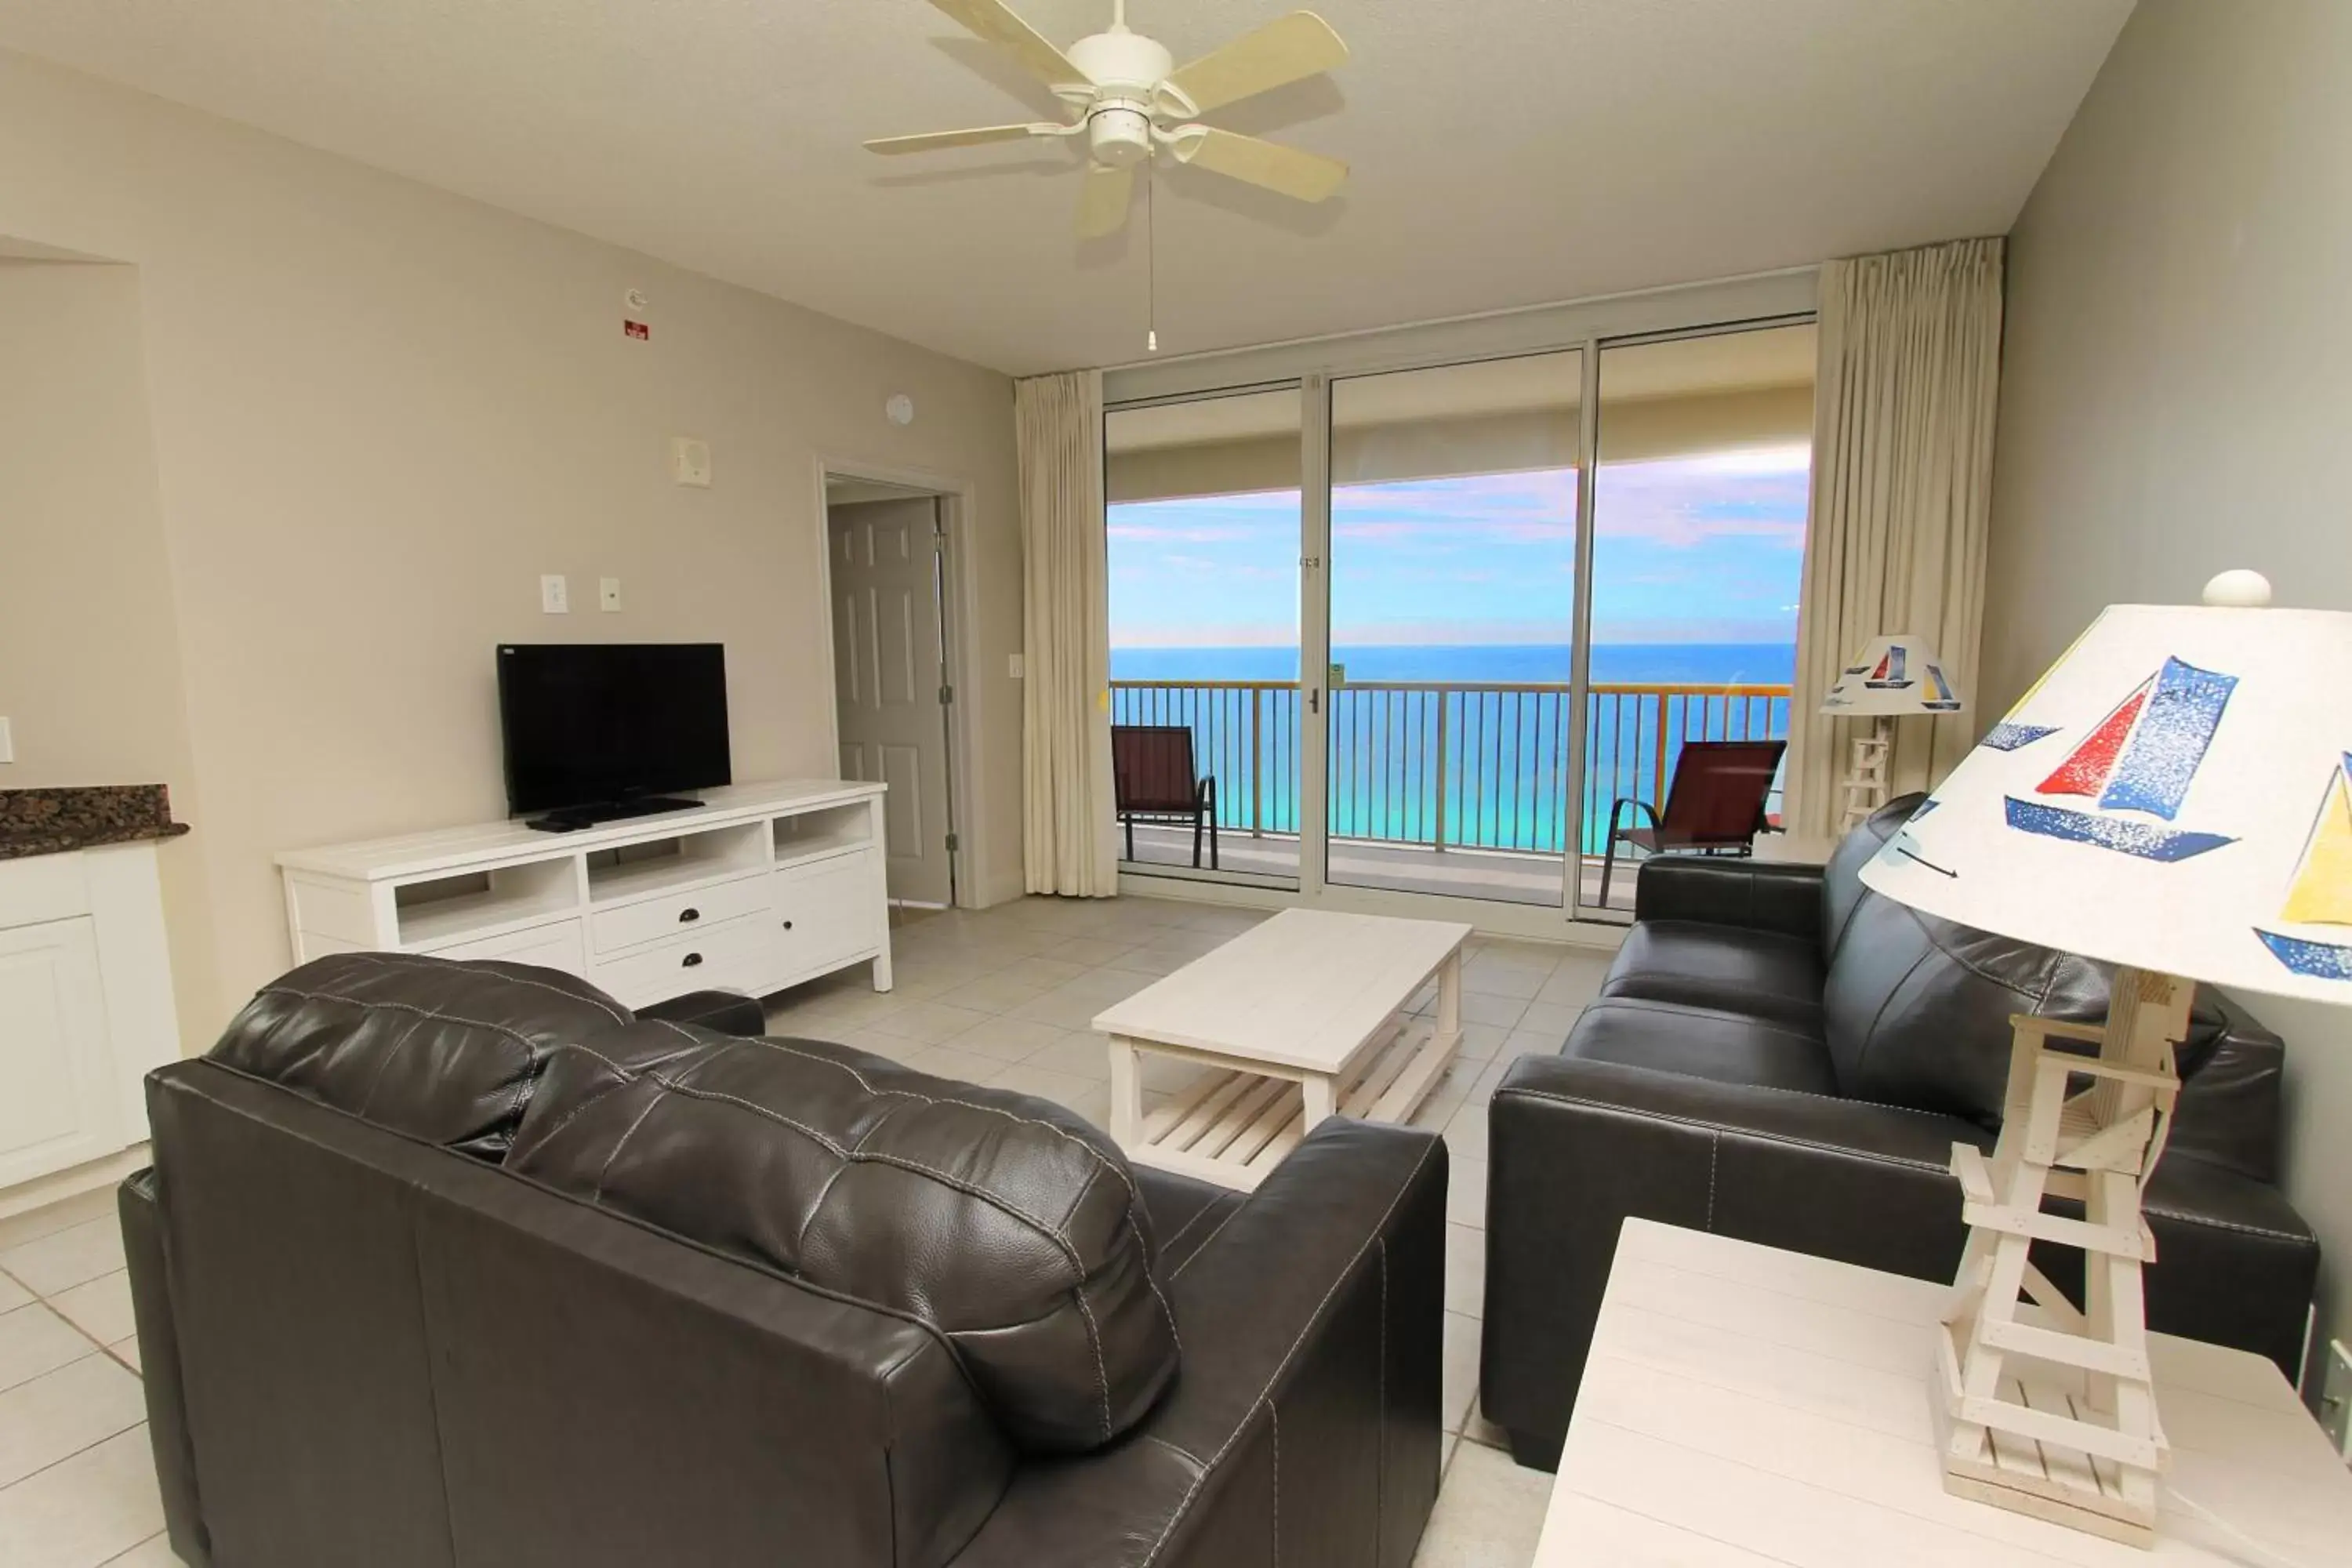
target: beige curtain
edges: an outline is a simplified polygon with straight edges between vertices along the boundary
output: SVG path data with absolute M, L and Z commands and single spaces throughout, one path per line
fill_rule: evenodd
M 1117 893 L 1117 846 L 1108 721 L 1108 649 L 1100 373 L 1086 370 L 1017 381 L 1014 389 L 1024 567 L 1024 874 L 1029 892 L 1108 898 Z
M 1958 762 L 1982 724 L 1975 712 L 2001 326 L 2003 241 L 1996 237 L 1826 263 L 1821 270 L 1814 444 L 1809 530 L 1789 759 L 1787 820 L 1794 835 L 1819 837 L 1835 833 L 1843 805 L 1837 786 L 1859 721 L 1828 720 L 1814 711 L 1846 660 L 1873 635 L 1911 633 L 1929 639 L 1972 709 L 1959 715 L 1898 721 L 1892 779 L 1896 793 L 1928 786 Z

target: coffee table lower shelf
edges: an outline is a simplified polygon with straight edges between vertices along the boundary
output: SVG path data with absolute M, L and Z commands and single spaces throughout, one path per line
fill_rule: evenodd
M 1111 1037 L 1114 1136 L 1134 1162 L 1210 1181 L 1240 1191 L 1254 1191 L 1317 1123 L 1333 1113 L 1374 1121 L 1403 1122 L 1416 1111 L 1459 1050 L 1461 1031 L 1442 1029 L 1431 1017 L 1397 1019 L 1335 1075 L 1324 1075 L 1142 1039 Z M 1139 1052 L 1190 1060 L 1209 1068 L 1158 1110 L 1140 1111 Z

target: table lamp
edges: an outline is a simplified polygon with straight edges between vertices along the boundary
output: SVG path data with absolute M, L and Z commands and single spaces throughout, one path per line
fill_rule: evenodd
M 1874 638 L 1844 667 L 1819 710 L 1830 717 L 1874 719 L 1870 733 L 1855 738 L 1843 786 L 1844 799 L 1843 828 L 1852 828 L 1887 799 L 1894 720 L 1900 717 L 1962 712 L 1966 702 L 1951 683 L 1932 647 L 1921 637 L 1906 635 Z
M 2102 1027 L 2018 1016 L 2002 1124 L 1993 1154 L 1955 1144 L 1949 1167 L 1961 1185 L 1969 1236 L 1929 1376 L 1947 1490 L 2140 1545 L 2151 1545 L 2166 1445 L 2151 1388 L 2141 1280 L 2154 1241 L 2141 1216 L 2141 1190 L 2163 1152 L 2179 1085 L 2174 1051 L 2187 1034 L 2195 982 L 2336 1003 L 2352 1002 L 2352 726 L 2341 683 L 2352 668 L 2352 614 L 2266 608 L 2269 585 L 2252 573 L 2226 573 L 2207 586 L 2206 607 L 2113 606 L 2105 611 L 1860 872 L 1877 892 L 1952 921 L 2116 964 L 2109 1014 Z M 2028 1259 L 2035 1239 L 2084 1250 L 2085 1289 L 2078 1310 Z M 2042 1211 L 2048 1196 L 2079 1201 L 2081 1220 Z

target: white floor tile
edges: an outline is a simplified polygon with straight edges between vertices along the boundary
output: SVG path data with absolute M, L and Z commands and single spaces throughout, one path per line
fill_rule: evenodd
M 1487 1158 L 1489 1103 L 1474 1098 L 1465 1102 L 1443 1130 L 1451 1159 L 1457 1164 L 1465 1162 L 1484 1162 Z
M 1108 1121 L 1108 1084 L 1044 1068 L 1028 1062 L 1013 1065 L 999 1074 L 992 1086 L 1034 1095 L 1059 1103 L 1099 1125 Z
M 111 1185 L 81 1194 L 26 1212 L 0 1218 L 0 1252 L 97 1218 L 116 1215 L 116 1196 Z
M 1033 1020 L 1000 1016 L 989 1018 L 953 1039 L 952 1047 L 1011 1063 L 1027 1060 L 1038 1051 L 1064 1038 L 1068 1032 L 1054 1025 Z
M 1482 1317 L 1485 1282 L 1486 1240 L 1484 1231 L 1449 1223 L 1445 1256 L 1444 1307 L 1448 1311 L 1474 1318 Z
M 995 1058 L 960 1050 L 951 1044 L 944 1047 L 930 1047 L 913 1051 L 902 1058 L 905 1065 L 916 1070 L 950 1080 L 974 1084 L 991 1082 L 1005 1069 L 1006 1064 Z
M 0 1313 L 12 1311 L 37 1300 L 32 1292 L 4 1274 L 0 1274 Z
M 1465 1441 L 1457 1447 L 1445 1472 L 1436 1504 L 1414 1561 L 1414 1568 L 1524 1568 L 1532 1559 L 1549 1497 L 1551 1476 L 1516 1466 L 1507 1454 Z
M 1444 1429 L 1448 1433 L 1459 1433 L 1477 1396 L 1481 1326 L 1480 1320 L 1448 1311 L 1444 1318 L 1441 1368 L 1442 1375 L 1441 1414 Z
M 46 1306 L 35 1303 L 0 1315 L 0 1391 L 7 1390 L 90 1353 L 93 1348 L 86 1336 Z
M 0 1394 L 0 1489 L 139 1424 L 145 1416 L 142 1382 L 108 1355 L 92 1354 Z
M 1483 954 L 1464 964 L 1464 984 L 1466 992 L 1528 1001 L 1535 997 L 1549 976 L 1550 967 L 1549 962 L 1541 969 L 1523 966 L 1516 963 L 1493 960 Z
M 1107 1084 L 1110 1077 L 1108 1045 L 1104 1037 L 1088 1030 L 1075 1030 L 1063 1033 L 1057 1039 L 1025 1058 L 1026 1065 Z
M 131 1373 L 143 1374 L 143 1366 L 140 1352 L 138 1341 L 135 1333 L 108 1346 L 109 1352 L 126 1365 Z
M 0 1491 L 0 1561 L 14 1568 L 94 1568 L 147 1541 L 163 1527 L 147 1429 L 142 1423 Z
M 165 1535 L 158 1534 L 118 1557 L 109 1560 L 103 1568 L 187 1568 L 181 1558 L 173 1552 Z
M 119 1220 L 110 1213 L 0 1252 L 0 1268 L 33 1291 L 47 1297 L 124 1267 L 124 1250 Z
M 1530 1004 L 1516 1026 L 1517 1031 L 1539 1033 L 1552 1037 L 1554 1047 L 1564 1041 L 1581 1012 L 1579 1006 L 1537 1001 Z
M 922 1045 L 940 1045 L 985 1021 L 990 1015 L 976 1010 L 933 1002 L 916 1001 L 863 1024 L 862 1027 L 869 1032 L 910 1040 Z
M 131 1299 L 126 1272 L 119 1270 L 47 1298 L 49 1305 L 100 1344 L 110 1344 L 136 1331 Z
M 1465 1022 L 1486 1025 L 1507 1030 L 1516 1026 L 1528 1005 L 1528 1000 L 1465 990 L 1461 1004 L 1462 1016 Z
M 1447 1217 L 1450 1223 L 1483 1229 L 1486 1215 L 1488 1170 L 1484 1160 L 1458 1159 L 1451 1162 L 1448 1176 Z

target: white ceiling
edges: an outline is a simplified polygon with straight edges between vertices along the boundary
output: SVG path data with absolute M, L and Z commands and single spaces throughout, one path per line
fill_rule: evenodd
M 1356 172 L 1339 199 L 1306 208 L 1189 168 L 1170 172 L 1159 187 L 1159 314 L 1162 352 L 1197 352 L 1719 277 L 2009 227 L 2126 17 L 2132 0 L 1318 0 L 1354 52 L 1340 72 L 1227 108 L 1212 121 L 1350 160 Z M 885 162 L 856 146 L 863 137 L 1053 116 L 1051 95 L 920 0 L 0 0 L 0 42 L 1013 373 L 1142 358 L 1145 273 L 1139 230 L 1085 245 L 1071 237 L 1075 151 L 1025 142 Z M 1187 58 L 1281 13 L 1286 0 L 1131 0 L 1129 22 Z M 1041 32 L 1064 44 L 1107 23 L 1110 0 L 1013 0 Z

